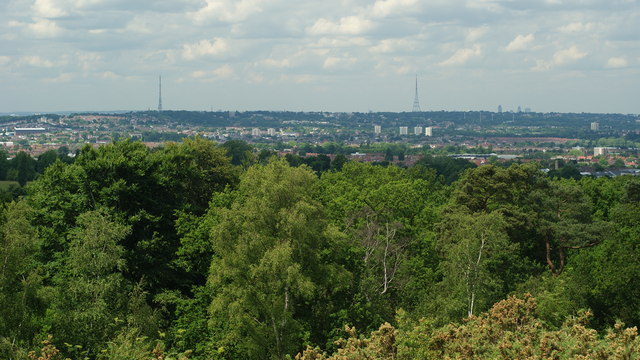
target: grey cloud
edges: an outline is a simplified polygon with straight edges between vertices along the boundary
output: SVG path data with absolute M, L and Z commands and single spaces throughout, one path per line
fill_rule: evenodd
M 430 80 L 424 82 L 460 100 L 439 98 L 440 106 L 471 106 L 481 100 L 466 98 L 467 90 L 456 93 L 455 86 L 468 86 L 470 93 L 482 84 L 492 84 L 494 93 L 514 97 L 525 93 L 522 84 L 544 89 L 542 78 L 556 79 L 565 73 L 593 78 L 604 86 L 615 83 L 617 77 L 638 77 L 632 71 L 640 66 L 640 6 L 637 1 L 557 0 L 553 1 L 515 0 L 474 1 L 464 0 L 379 0 L 335 0 L 305 2 L 282 0 L 244 0 L 257 8 L 239 8 L 239 2 L 228 0 L 216 2 L 214 8 L 224 14 L 209 12 L 197 20 L 194 15 L 207 4 L 204 0 L 162 0 L 149 2 L 122 0 L 98 1 L 91 6 L 64 9 L 64 15 L 48 19 L 61 30 L 46 39 L 36 37 L 28 25 L 43 20 L 36 17 L 31 6 L 35 1 L 11 0 L 0 3 L 0 57 L 4 71 L 0 71 L 0 81 L 10 83 L 24 79 L 47 86 L 96 85 L 117 93 L 119 87 L 138 87 L 161 72 L 166 76 L 168 96 L 172 85 L 177 88 L 179 78 L 182 89 L 205 89 L 223 84 L 228 90 L 224 96 L 229 106 L 240 106 L 233 94 L 248 91 L 244 86 L 260 84 L 261 104 L 266 104 L 274 88 L 293 88 L 314 95 L 350 90 L 355 93 L 362 78 L 379 87 L 403 86 L 401 77 L 412 77 L 417 71 Z M 388 104 L 391 109 L 404 110 L 411 99 L 386 99 L 380 90 L 373 104 Z M 523 42 L 518 51 L 510 52 L 505 49 L 519 35 L 535 34 L 533 40 Z M 183 97 L 174 99 L 176 107 L 187 107 L 203 99 L 195 92 L 193 100 Z M 281 102 L 279 108 L 302 106 L 305 96 L 296 93 L 290 106 Z M 29 56 L 37 56 L 49 68 L 33 66 L 39 62 L 31 58 L 31 65 L 19 61 Z M 343 101 L 340 106 L 349 106 L 339 96 L 330 96 L 316 104 Z M 5 102 L 0 89 L 0 110 L 20 101 Z M 216 48 L 212 42 L 215 38 L 224 39 L 226 47 Z M 572 87 L 571 79 L 553 85 L 564 89 Z M 367 100 L 354 98 L 353 103 L 366 104 Z M 27 92 L 10 96 L 26 98 Z M 491 101 L 488 95 L 481 101 Z

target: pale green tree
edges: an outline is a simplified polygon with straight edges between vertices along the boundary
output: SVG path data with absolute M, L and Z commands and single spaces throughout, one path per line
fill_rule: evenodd
M 515 252 L 515 245 L 510 243 L 506 232 L 506 222 L 498 212 L 472 214 L 459 210 L 446 214 L 441 224 L 438 239 L 439 248 L 442 252 L 443 259 L 441 265 L 444 276 L 443 285 L 443 290 L 452 304 L 463 304 L 466 314 L 470 317 L 477 313 L 477 309 L 485 310 L 502 295 L 500 291 L 501 287 L 500 279 L 497 275 L 502 261 L 511 254 Z
M 37 258 L 39 247 L 37 233 L 29 221 L 33 211 L 25 202 L 21 201 L 16 203 L 10 203 L 2 212 L 2 222 L 0 226 L 0 358 L 14 358 L 13 354 L 19 351 L 19 346 L 28 345 L 39 324 L 43 311 L 43 306 L 38 292 L 41 288 L 41 280 L 37 272 Z
M 127 302 L 131 288 L 122 274 L 125 264 L 124 257 L 124 249 L 119 243 L 130 231 L 128 227 L 115 222 L 106 214 L 100 211 L 90 211 L 80 215 L 77 220 L 77 227 L 70 232 L 70 241 L 65 270 L 57 276 L 50 317 L 52 331 L 56 337 L 68 343 L 82 345 L 88 354 L 97 352 L 100 345 L 114 334 L 117 328 L 114 324 L 116 318 L 123 319 L 127 313 Z
M 340 234 L 326 222 L 321 205 L 312 197 L 317 181 L 315 174 L 306 167 L 292 168 L 283 160 L 275 160 L 265 166 L 255 165 L 243 175 L 239 188 L 239 195 L 229 209 L 218 209 L 218 223 L 212 231 L 214 253 L 208 285 L 214 294 L 210 309 L 210 325 L 219 354 L 225 358 L 262 359 L 283 359 L 288 354 L 294 354 L 313 334 L 313 327 L 319 325 L 309 321 L 309 315 L 314 313 L 314 303 L 340 289 L 348 280 L 348 273 L 332 260 L 331 243 L 340 240 Z

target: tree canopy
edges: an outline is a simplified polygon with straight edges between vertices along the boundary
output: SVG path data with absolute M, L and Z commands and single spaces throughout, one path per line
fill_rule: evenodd
M 636 328 L 640 323 L 640 180 L 629 175 L 616 178 L 566 178 L 544 174 L 535 163 L 473 167 L 453 159 L 431 158 L 413 166 L 378 165 L 349 161 L 343 156 L 279 157 L 269 151 L 254 157 L 252 147 L 240 140 L 219 145 L 203 138 L 187 138 L 151 149 L 140 142 L 128 140 L 97 147 L 85 146 L 73 159 L 65 157 L 68 151 L 44 153 L 36 160 L 25 154 L 0 164 L 0 175 L 23 179 L 24 188 L 1 198 L 0 212 L 0 359 L 182 359 L 393 359 L 436 358 L 634 358 L 639 346 Z M 404 148 L 390 148 L 392 157 Z

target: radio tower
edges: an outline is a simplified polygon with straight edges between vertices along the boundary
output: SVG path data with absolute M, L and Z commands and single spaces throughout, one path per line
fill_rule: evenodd
M 418 89 L 418 83 L 417 74 L 416 76 L 415 95 L 414 101 L 413 104 L 413 112 L 421 112 L 421 109 L 419 104 Z
M 159 76 L 159 95 L 158 108 L 158 112 L 162 112 L 162 89 L 161 76 Z

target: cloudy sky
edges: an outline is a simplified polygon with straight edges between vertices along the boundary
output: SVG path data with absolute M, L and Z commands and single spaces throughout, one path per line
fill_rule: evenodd
M 500 103 L 506 111 L 526 106 L 535 111 L 640 113 L 640 0 L 228 0 L 0 0 L 0 112 L 35 111 L 141 110 L 158 108 L 158 76 L 162 74 L 164 108 L 193 110 L 412 111 L 416 73 L 419 80 L 420 104 L 423 110 L 495 110 Z

